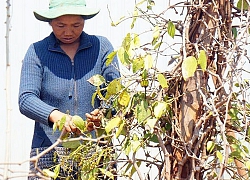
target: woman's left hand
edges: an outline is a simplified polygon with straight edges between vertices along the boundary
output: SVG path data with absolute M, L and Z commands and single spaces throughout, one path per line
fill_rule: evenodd
M 90 113 L 91 114 L 87 113 L 86 112 L 87 122 L 87 130 L 90 131 L 94 130 L 96 126 L 97 127 L 100 127 L 101 123 L 101 115 L 102 115 L 100 110 L 99 109 L 95 109 L 95 110 Z

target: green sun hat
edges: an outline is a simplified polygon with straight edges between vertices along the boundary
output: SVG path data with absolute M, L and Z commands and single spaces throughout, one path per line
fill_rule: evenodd
M 99 13 L 100 9 L 88 8 L 87 9 L 85 0 L 50 0 L 49 7 L 49 9 L 47 10 L 40 10 L 34 11 L 34 14 L 35 16 L 38 20 L 48 22 L 54 19 L 63 15 L 82 15 L 85 20 L 88 19 L 92 18 Z

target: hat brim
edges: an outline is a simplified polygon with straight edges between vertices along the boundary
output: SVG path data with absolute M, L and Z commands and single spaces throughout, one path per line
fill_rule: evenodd
M 60 7 L 56 8 L 47 10 L 42 10 L 34 11 L 34 14 L 35 16 L 38 20 L 47 22 L 51 21 L 51 20 L 64 15 L 82 15 L 85 20 L 88 19 L 92 18 L 99 13 L 100 10 L 98 9 L 94 9 L 83 7 Z

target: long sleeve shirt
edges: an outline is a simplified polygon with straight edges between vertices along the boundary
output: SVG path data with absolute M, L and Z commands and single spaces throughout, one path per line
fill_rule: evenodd
M 86 81 L 94 75 L 99 74 L 103 76 L 106 80 L 108 82 L 120 77 L 118 69 L 118 61 L 116 57 L 109 66 L 106 66 L 107 55 L 113 51 L 113 47 L 107 38 L 101 36 L 89 35 L 82 31 L 80 38 L 80 44 L 73 61 L 70 58 L 60 47 L 59 43 L 53 33 L 42 40 L 32 44 L 27 51 L 23 61 L 20 79 L 19 96 L 19 108 L 21 113 L 27 117 L 35 121 L 34 133 L 32 143 L 32 148 L 49 146 L 59 138 L 60 132 L 53 133 L 52 126 L 48 119 L 49 116 L 52 111 L 57 109 L 62 112 L 68 112 L 72 115 L 78 115 L 85 119 L 85 113 L 88 113 L 101 104 L 96 98 L 94 108 L 91 104 L 92 96 L 96 89 L 96 87 Z

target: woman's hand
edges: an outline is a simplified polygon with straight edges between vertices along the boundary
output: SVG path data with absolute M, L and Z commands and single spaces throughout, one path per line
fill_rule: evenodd
M 101 115 L 102 115 L 100 110 L 99 109 L 95 109 L 95 110 L 90 113 L 91 114 L 87 113 L 86 112 L 87 122 L 87 130 L 90 131 L 94 130 L 96 126 L 97 127 L 100 127 L 101 123 Z
M 79 131 L 75 125 L 74 124 L 72 120 L 72 116 L 69 115 L 61 112 L 57 110 L 53 110 L 55 111 L 52 111 L 49 117 L 49 121 L 51 121 L 53 123 L 58 123 L 56 124 L 58 128 L 60 125 L 59 120 L 63 119 L 61 118 L 65 116 L 66 116 L 66 120 L 64 125 L 64 129 L 68 132 L 74 132 L 79 133 L 76 131 Z

